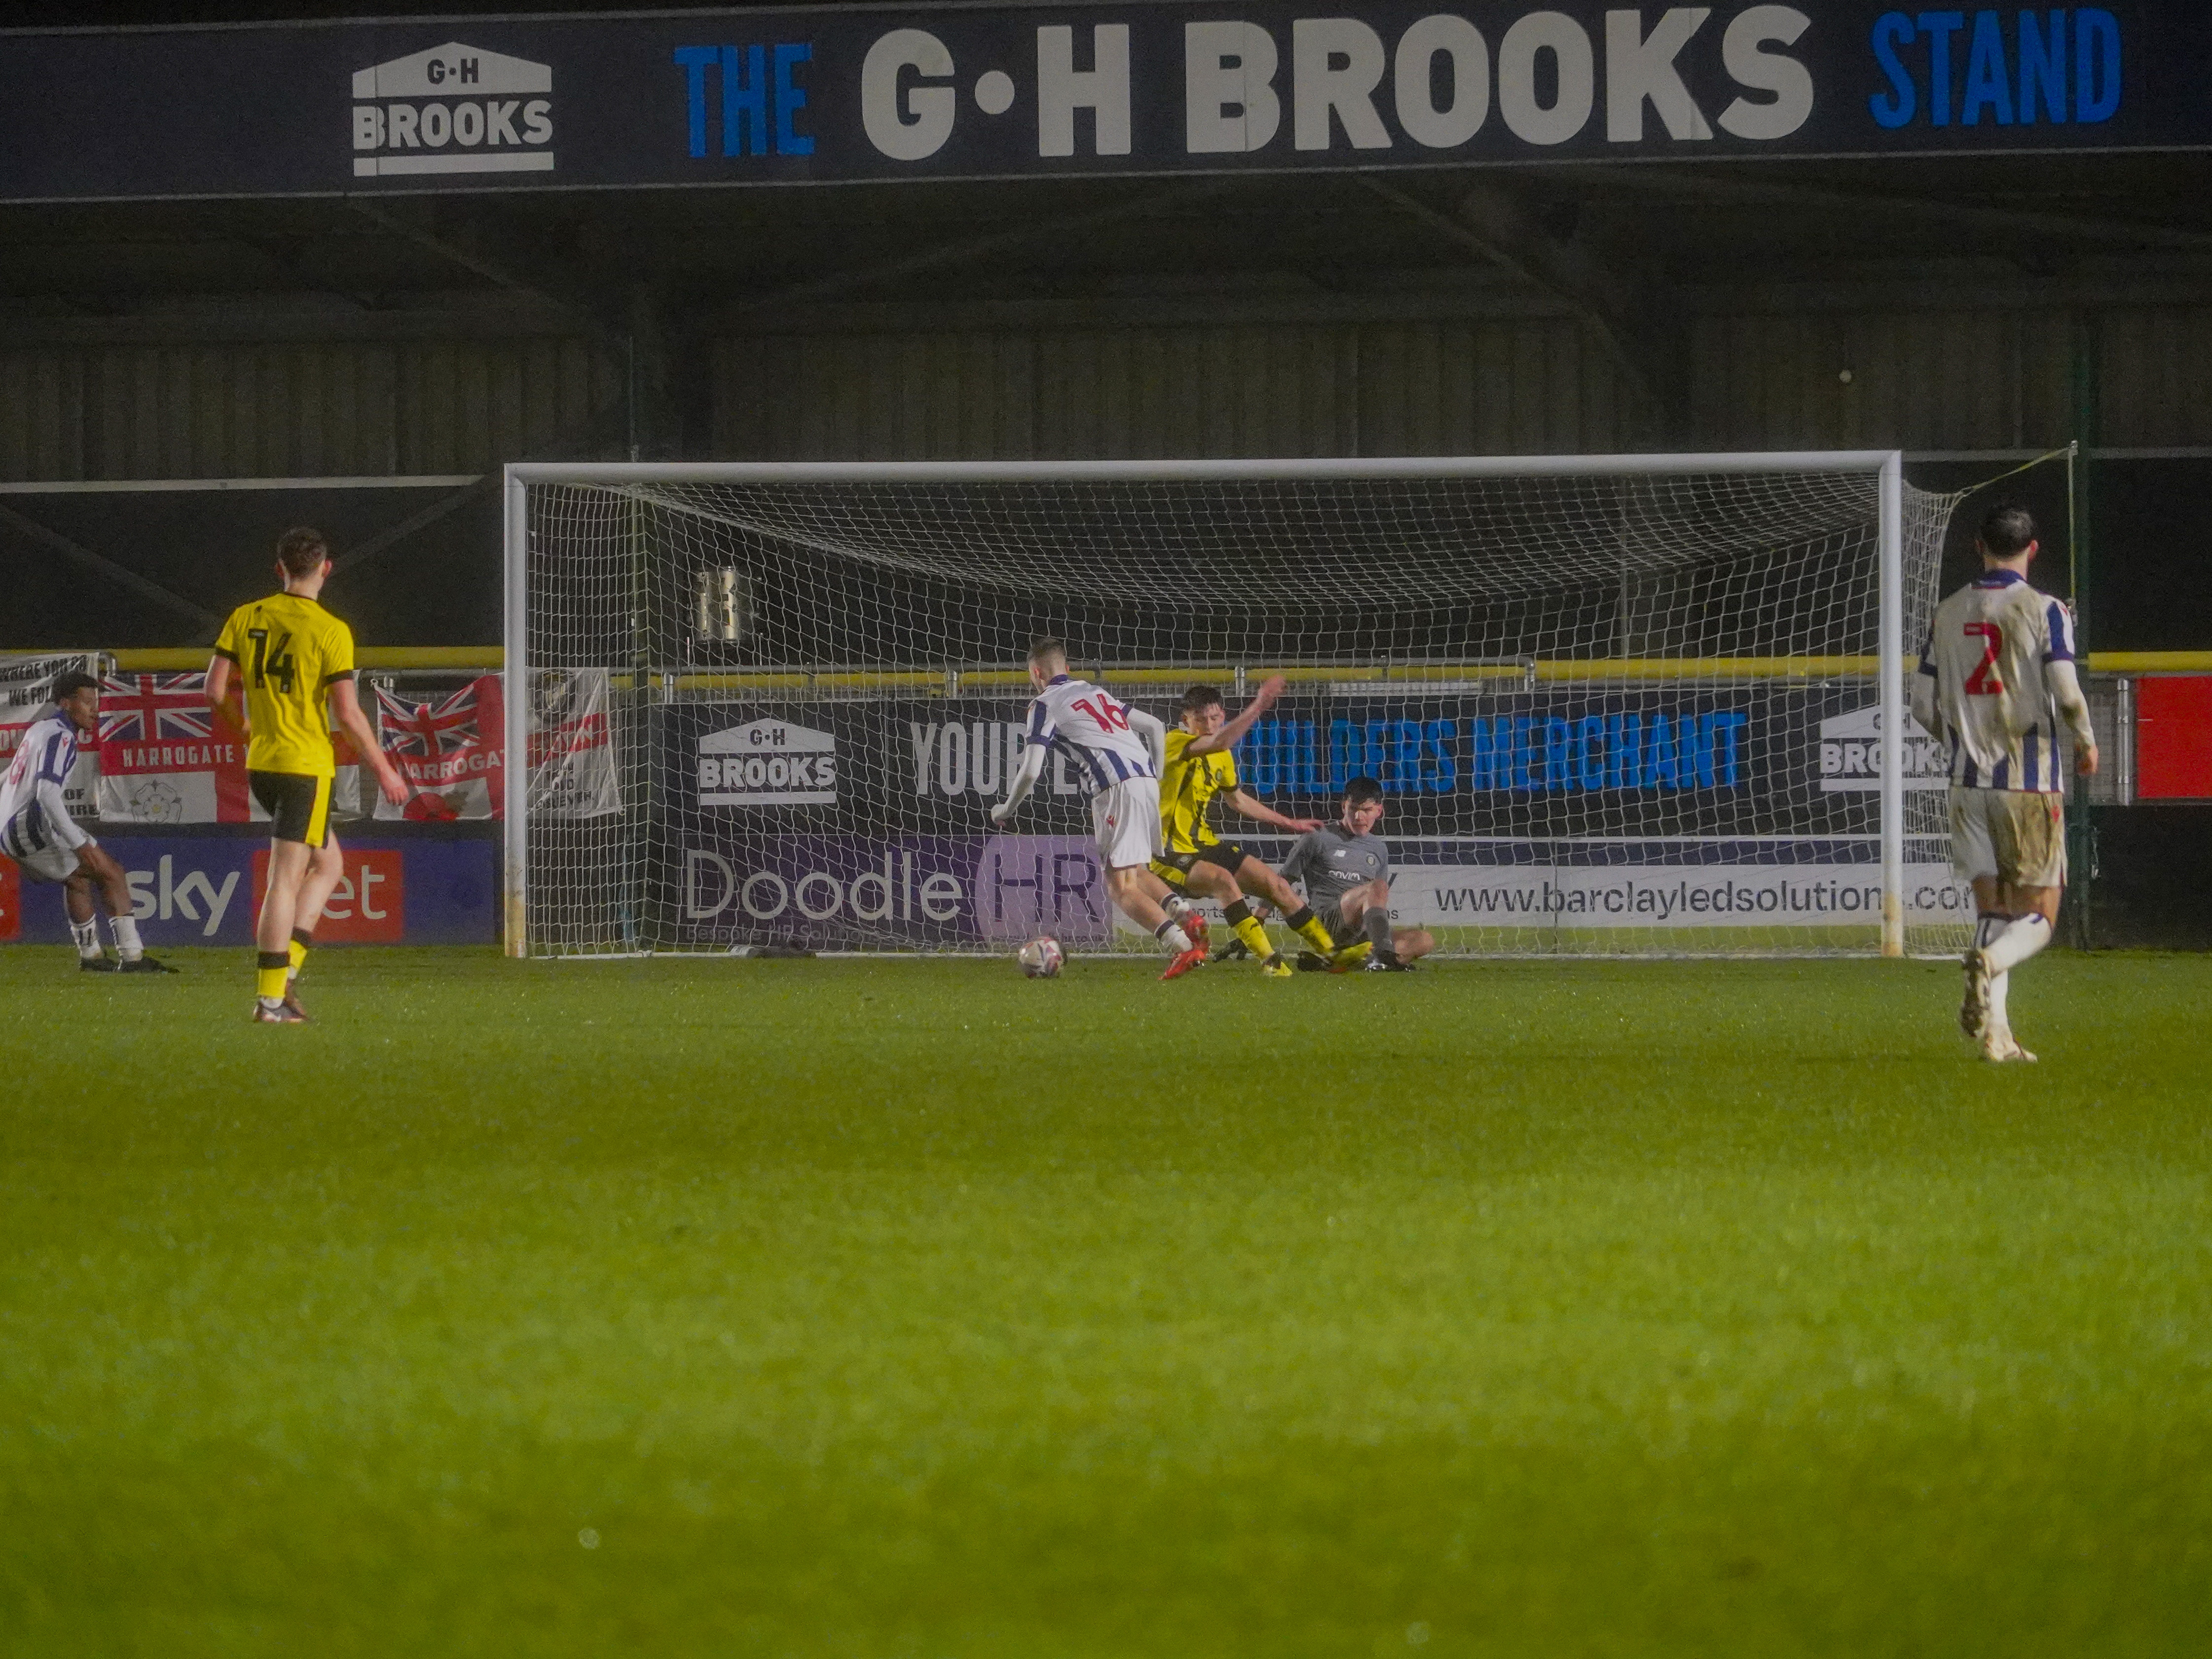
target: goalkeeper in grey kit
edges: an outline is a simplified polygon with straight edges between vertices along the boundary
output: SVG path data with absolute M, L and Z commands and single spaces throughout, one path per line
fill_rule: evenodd
M 1300 837 L 1279 868 L 1284 879 L 1303 884 L 1309 904 L 1332 937 L 1341 943 L 1364 931 L 1366 939 L 1341 951 L 1333 963 L 1308 952 L 1301 956 L 1300 968 L 1346 969 L 1364 958 L 1364 971 L 1405 971 L 1435 947 L 1434 937 L 1425 929 L 1394 927 L 1391 921 L 1389 864 L 1387 846 L 1373 832 L 1383 815 L 1383 793 L 1378 781 L 1365 777 L 1352 780 L 1345 789 L 1339 818 Z

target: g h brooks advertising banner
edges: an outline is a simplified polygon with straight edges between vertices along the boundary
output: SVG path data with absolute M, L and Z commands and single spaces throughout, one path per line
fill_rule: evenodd
M 1291 817 L 1331 818 L 1345 782 L 1368 775 L 1383 785 L 1399 921 L 1443 927 L 1874 927 L 1880 921 L 1878 716 L 1864 685 L 1777 684 L 1765 686 L 1520 690 L 1501 694 L 1291 699 L 1257 724 L 1237 751 L 1244 788 Z M 1054 933 L 1074 945 L 1110 941 L 1117 926 L 1091 838 L 1085 786 L 1058 757 L 1013 824 L 997 830 L 985 815 L 1020 761 L 1022 703 L 981 698 L 912 702 L 714 703 L 656 707 L 652 730 L 661 890 L 648 897 L 694 945 L 946 946 Z M 1950 877 L 1939 820 L 1944 756 L 1916 730 L 1906 743 L 1908 784 L 1927 829 L 1909 843 L 1906 902 L 1911 921 L 1948 921 L 1971 915 L 1971 900 Z M 1268 858 L 1286 850 L 1287 836 L 1224 811 L 1216 827 Z
M 0 35 L 0 200 L 133 198 L 1390 167 L 1566 159 L 1689 159 L 2190 148 L 2212 143 L 2212 9 L 2196 0 L 2111 0 L 2100 6 L 1900 10 L 1875 1 L 1621 7 L 1589 0 L 1485 0 L 1441 9 L 1428 0 L 1356 0 L 1351 4 L 795 7 L 714 14 L 362 22 Z

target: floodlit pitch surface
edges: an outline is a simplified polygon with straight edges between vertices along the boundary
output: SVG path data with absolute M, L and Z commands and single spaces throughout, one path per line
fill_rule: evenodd
M 2040 1067 L 1985 1068 L 1951 1029 L 1956 971 L 1923 963 L 1447 964 L 1417 976 L 1267 982 L 1232 967 L 1164 987 L 1141 964 L 1076 963 L 1060 981 L 1026 982 L 1009 962 L 507 963 L 486 952 L 321 952 L 307 981 L 315 1027 L 249 1028 L 246 954 L 185 954 L 180 979 L 92 980 L 60 951 L 0 954 L 0 1651 L 13 1654 L 1079 1656 L 2202 1653 L 2212 1621 L 2212 1129 L 2203 1072 L 2212 961 L 2047 957 L 2017 976 L 2014 1017 Z

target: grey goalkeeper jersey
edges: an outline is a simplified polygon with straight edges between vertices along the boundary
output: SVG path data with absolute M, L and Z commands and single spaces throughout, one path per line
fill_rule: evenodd
M 1279 868 L 1285 879 L 1303 883 L 1309 903 L 1318 910 L 1336 912 L 1347 892 L 1389 874 L 1389 855 L 1383 840 L 1372 835 L 1353 836 L 1337 822 L 1302 836 Z

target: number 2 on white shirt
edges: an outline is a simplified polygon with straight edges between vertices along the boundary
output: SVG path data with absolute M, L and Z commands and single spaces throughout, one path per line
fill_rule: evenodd
M 1980 637 L 1984 641 L 1984 653 L 1981 660 L 1966 679 L 1963 690 L 1967 696 L 2002 696 L 2005 688 L 1994 672 L 2003 646 L 2003 635 L 2001 625 L 1991 622 L 1967 622 L 1963 626 L 1963 633 L 1969 637 Z

